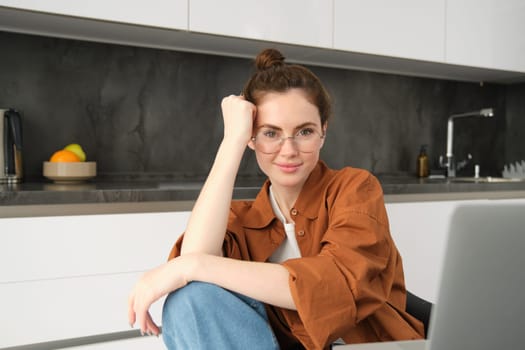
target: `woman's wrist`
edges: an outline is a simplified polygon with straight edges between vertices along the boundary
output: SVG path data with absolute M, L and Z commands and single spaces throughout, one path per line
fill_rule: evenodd
M 247 146 L 249 141 L 250 141 L 250 138 L 246 138 L 246 136 L 238 135 L 225 135 L 222 140 L 221 144 L 225 147 L 232 148 L 237 148 L 244 151 Z
M 202 276 L 201 277 L 200 271 L 202 271 L 203 260 L 206 256 L 206 254 L 200 253 L 189 253 L 183 255 L 179 257 L 182 261 L 181 260 L 182 266 L 182 271 L 183 277 L 187 283 L 194 281 L 201 280 Z

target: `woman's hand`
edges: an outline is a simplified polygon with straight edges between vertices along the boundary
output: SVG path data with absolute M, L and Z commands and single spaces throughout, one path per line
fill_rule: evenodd
M 132 327 L 137 322 L 142 334 L 153 334 L 158 336 L 160 332 L 159 328 L 153 320 L 149 312 L 150 306 L 156 301 L 170 292 L 185 286 L 189 282 L 188 277 L 190 264 L 194 256 L 190 254 L 185 256 L 176 258 L 162 265 L 143 274 L 132 290 L 128 299 L 128 318 L 129 322 Z
M 256 106 L 241 96 L 230 95 L 230 96 L 223 98 L 221 105 L 224 122 L 224 139 L 232 139 L 235 141 L 243 142 L 246 146 L 252 136 L 252 130 L 254 121 L 256 114 Z

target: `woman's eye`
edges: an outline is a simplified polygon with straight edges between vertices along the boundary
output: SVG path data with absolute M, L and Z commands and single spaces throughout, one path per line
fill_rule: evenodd
M 262 135 L 266 138 L 273 138 L 277 137 L 277 132 L 273 130 L 264 130 L 262 133 Z
M 306 137 L 312 135 L 314 132 L 314 130 L 310 128 L 303 128 L 305 129 L 301 129 L 297 134 L 297 136 L 304 137 Z

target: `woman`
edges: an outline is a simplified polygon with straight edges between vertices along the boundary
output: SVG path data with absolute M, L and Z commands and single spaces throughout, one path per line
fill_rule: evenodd
M 329 97 L 319 80 L 312 72 L 302 66 L 286 64 L 280 51 L 268 49 L 259 54 L 256 60 L 256 71 L 245 87 L 241 96 L 229 96 L 222 100 L 224 135 L 211 170 L 192 212 L 186 231 L 173 247 L 168 263 L 146 273 L 138 282 L 129 297 L 129 318 L 131 325 L 137 321 L 142 332 L 158 335 L 159 330 L 147 311 L 153 302 L 168 294 L 163 311 L 163 338 L 169 349 L 323 349 L 339 338 L 349 343 L 422 338 L 422 324 L 405 312 L 405 291 L 401 258 L 391 238 L 380 184 L 369 172 L 348 167 L 338 171 L 330 169 L 318 158 L 325 139 L 331 107 Z M 268 178 L 254 201 L 232 201 L 234 181 L 246 146 L 254 150 L 259 166 Z

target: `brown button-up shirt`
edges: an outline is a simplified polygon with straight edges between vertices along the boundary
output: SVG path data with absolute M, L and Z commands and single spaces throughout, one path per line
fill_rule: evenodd
M 288 260 L 281 264 L 290 272 L 290 287 L 297 311 L 267 306 L 270 321 L 282 349 L 324 349 L 340 337 L 347 343 L 354 343 L 423 338 L 423 324 L 405 312 L 406 295 L 401 257 L 391 237 L 381 186 L 375 177 L 365 170 L 347 167 L 340 170 L 329 169 L 321 160 L 307 180 L 301 193 L 290 213 L 295 221 L 296 237 L 302 257 Z M 270 184 L 267 180 L 254 201 L 233 201 L 223 248 L 225 256 L 237 259 L 265 262 L 286 238 L 283 225 L 275 216 L 270 203 L 268 189 Z M 172 250 L 170 257 L 178 255 L 181 239 Z

